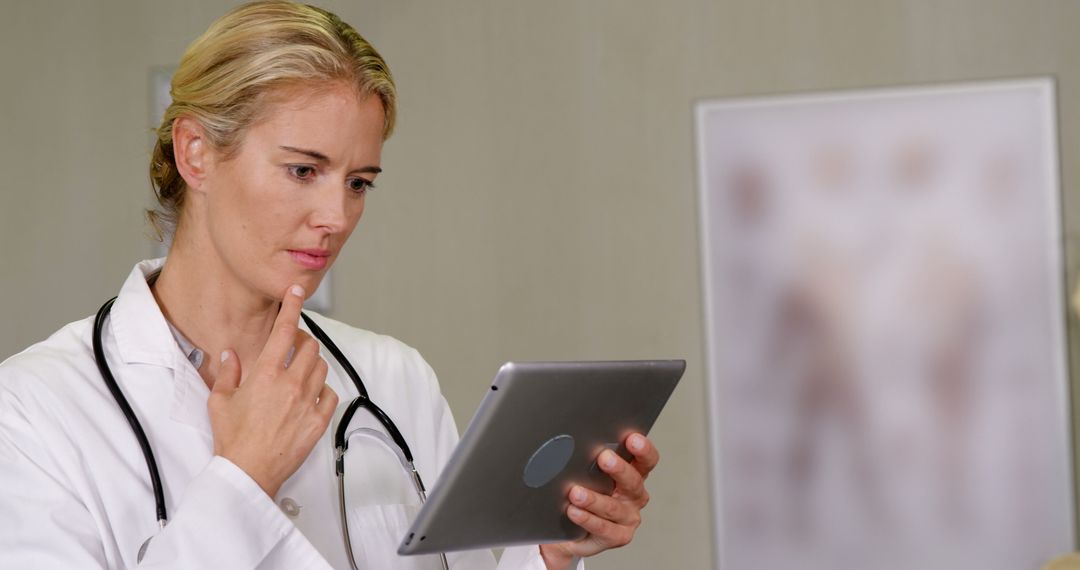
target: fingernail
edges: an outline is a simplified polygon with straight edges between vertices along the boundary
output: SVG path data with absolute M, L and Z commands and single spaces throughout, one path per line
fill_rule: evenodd
M 222 364 L 230 358 L 230 354 L 228 350 L 224 350 L 220 356 Z
M 290 289 L 291 293 L 299 297 L 304 297 L 304 289 L 299 285 L 293 285 Z
M 581 509 L 572 505 L 568 509 L 567 513 L 570 518 L 578 520 L 582 519 L 584 516 L 584 511 Z
M 633 435 L 630 439 L 629 445 L 632 450 L 637 451 L 641 451 L 644 447 L 644 438 L 638 435 Z
M 582 487 L 576 487 L 572 492 L 572 498 L 574 502 L 581 503 L 585 501 L 586 497 L 586 493 Z
M 612 468 L 616 465 L 615 453 L 608 451 L 606 451 L 602 460 L 603 466 L 608 469 Z

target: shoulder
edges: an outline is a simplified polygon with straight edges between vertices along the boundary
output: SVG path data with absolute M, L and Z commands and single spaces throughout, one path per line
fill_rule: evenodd
M 92 318 L 68 324 L 43 341 L 35 344 L 0 363 L 0 440 L 11 446 L 20 448 L 40 462 L 51 461 L 52 455 L 70 447 L 68 426 L 77 421 L 81 414 L 100 409 L 106 393 L 103 383 L 91 381 L 97 374 L 91 343 Z
M 0 392 L 22 396 L 29 396 L 43 392 L 67 393 L 73 382 L 79 382 L 91 371 L 95 370 L 91 333 L 94 318 L 88 317 L 64 326 L 45 340 L 34 344 L 0 363 Z

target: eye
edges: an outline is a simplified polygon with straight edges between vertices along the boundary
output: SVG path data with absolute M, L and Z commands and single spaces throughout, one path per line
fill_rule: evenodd
M 375 185 L 370 181 L 366 179 L 357 177 L 359 178 L 352 178 L 347 180 L 347 184 L 350 189 L 357 194 L 361 194 L 369 190 L 375 189 Z
M 308 165 L 288 165 L 287 168 L 291 176 L 301 181 L 310 181 L 316 173 L 315 167 Z

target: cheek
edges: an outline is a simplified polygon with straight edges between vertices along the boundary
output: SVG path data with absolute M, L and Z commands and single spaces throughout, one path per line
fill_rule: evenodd
M 349 211 L 348 222 L 343 232 L 343 241 L 349 237 L 359 223 L 362 217 L 365 208 L 366 194 L 353 202 L 355 202 Z
M 242 180 L 232 177 L 222 180 L 213 204 L 212 222 L 217 228 L 219 235 L 228 236 L 229 248 L 236 252 L 246 252 L 250 256 L 255 250 L 281 241 L 277 237 L 296 224 L 300 209 L 290 203 L 279 187 L 265 177 L 246 177 Z
M 243 238 L 250 247 L 279 247 L 289 243 L 289 236 L 295 235 L 297 229 L 303 225 L 300 209 L 283 204 L 264 201 L 257 205 L 253 205 L 245 215 L 244 222 L 238 225 Z
M 367 195 L 366 193 L 362 196 L 356 200 L 357 203 L 353 211 L 353 215 L 351 219 L 351 225 L 350 230 L 356 226 L 360 220 L 365 209 L 366 199 Z

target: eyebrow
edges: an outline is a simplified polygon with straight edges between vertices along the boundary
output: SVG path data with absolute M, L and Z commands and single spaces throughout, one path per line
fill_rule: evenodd
M 285 145 L 278 146 L 283 150 L 308 156 L 320 162 L 325 163 L 330 162 L 329 157 L 324 154 L 314 150 L 297 148 Z M 382 172 L 381 168 L 377 166 L 366 166 L 354 170 L 353 172 L 372 173 L 378 174 Z

